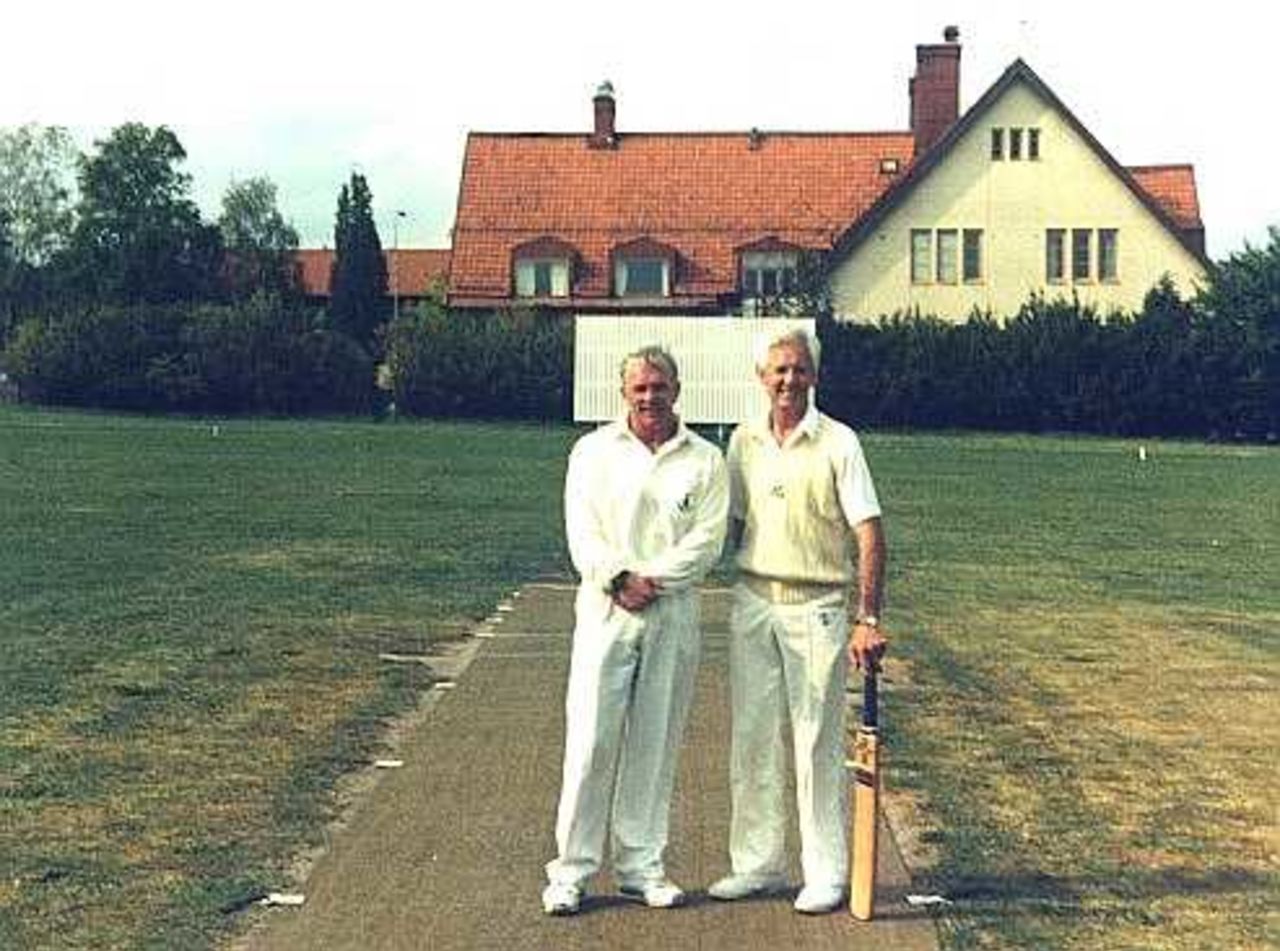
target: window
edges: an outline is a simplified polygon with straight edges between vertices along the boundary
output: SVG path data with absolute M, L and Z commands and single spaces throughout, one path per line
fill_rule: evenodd
M 917 230 L 911 231 L 911 278 L 913 283 L 921 284 L 930 282 L 933 274 L 932 243 L 932 232 L 928 230 Z
M 615 287 L 618 296 L 667 296 L 669 292 L 669 274 L 668 261 L 664 258 L 637 258 L 619 259 L 615 265 Z
M 941 283 L 954 284 L 957 280 L 957 263 L 958 237 L 956 229 L 943 229 L 937 231 L 937 280 Z
M 991 128 L 991 158 L 994 160 L 1003 160 L 1004 130 L 1001 128 Z
M 1009 130 L 1009 156 L 1010 160 L 1017 161 L 1021 159 L 1022 155 L 1022 140 L 1023 130 L 1020 128 L 1013 128 Z
M 1029 160 L 1036 161 L 1040 158 L 1039 148 L 1040 140 L 1040 130 L 1037 128 L 1031 128 L 1027 130 L 1027 156 Z
M 1046 234 L 1046 281 L 1051 282 L 1062 282 L 1065 278 L 1065 229 L 1047 229 Z
M 982 267 L 982 245 L 983 231 L 979 229 L 963 229 L 963 256 L 962 260 L 963 274 L 963 280 L 967 282 L 979 281 L 983 278 Z
M 1116 281 L 1118 276 L 1118 268 L 1117 249 L 1118 233 L 1116 229 L 1098 229 L 1098 262 L 1097 271 L 1098 279 L 1102 281 Z
M 564 259 L 519 259 L 516 263 L 516 295 L 520 297 L 567 297 L 569 290 L 569 261 Z
M 1076 281 L 1089 281 L 1091 274 L 1092 229 L 1072 229 L 1072 279 Z
M 748 298 L 785 296 L 794 293 L 797 285 L 796 274 L 798 255 L 793 252 L 751 252 L 743 254 L 742 265 L 743 269 L 742 282 L 743 296 Z

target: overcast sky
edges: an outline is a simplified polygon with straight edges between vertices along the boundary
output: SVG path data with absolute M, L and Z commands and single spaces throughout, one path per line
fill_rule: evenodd
M 947 23 L 961 28 L 961 110 L 967 109 L 1020 55 L 1123 165 L 1191 163 L 1195 168 L 1211 258 L 1267 242 L 1267 225 L 1280 225 L 1277 45 L 1280 9 L 1272 2 L 1229 0 L 1195 5 L 1109 0 L 1056 3 L 968 0 L 876 3 L 802 0 L 650 0 L 643 4 L 584 0 L 326 3 L 321 0 L 228 0 L 207 4 L 142 0 L 14 0 L 0 17 L 0 127 L 29 122 L 67 126 L 84 149 L 127 120 L 172 127 L 187 151 L 196 197 L 207 216 L 216 219 L 225 188 L 235 180 L 264 174 L 278 185 L 280 207 L 308 246 L 330 245 L 337 192 L 355 168 L 367 177 L 384 246 L 448 246 L 467 131 L 585 131 L 591 126 L 591 94 L 605 77 L 616 86 L 618 131 L 768 130 L 863 131 L 905 130 L 915 44 L 938 42 Z

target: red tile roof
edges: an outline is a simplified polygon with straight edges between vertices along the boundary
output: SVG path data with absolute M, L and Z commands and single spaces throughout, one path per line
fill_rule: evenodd
M 642 238 L 673 248 L 677 254 L 673 300 L 736 292 L 739 249 L 769 239 L 804 248 L 824 249 L 895 180 L 881 171 L 881 159 L 895 158 L 904 170 L 914 155 L 910 133 L 743 133 L 622 133 L 615 148 L 591 148 L 588 134 L 471 134 L 468 139 L 454 231 L 449 290 L 451 301 L 477 301 L 510 297 L 513 249 L 540 238 L 553 237 L 577 249 L 576 298 L 608 298 L 611 289 L 610 256 L 620 245 Z
M 388 264 L 388 293 L 406 297 L 423 297 L 432 286 L 447 280 L 451 253 L 448 249 L 401 249 L 383 251 Z M 328 297 L 330 293 L 330 278 L 335 252 L 329 249 L 300 249 L 295 253 L 300 267 L 301 281 L 305 294 L 310 297 Z
M 1159 204 L 1179 227 L 1194 229 L 1202 227 L 1194 171 L 1190 164 L 1128 167 L 1128 170 L 1139 186 Z

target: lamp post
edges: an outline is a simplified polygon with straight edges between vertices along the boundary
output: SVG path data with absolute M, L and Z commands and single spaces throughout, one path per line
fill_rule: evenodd
M 402 210 L 396 210 L 393 215 L 393 246 L 391 258 L 391 281 L 393 297 L 393 320 L 398 319 L 399 314 L 398 305 L 398 227 L 400 219 L 406 217 L 406 212 Z

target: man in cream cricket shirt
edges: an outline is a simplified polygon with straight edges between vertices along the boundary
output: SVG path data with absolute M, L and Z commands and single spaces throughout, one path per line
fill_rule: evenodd
M 629 355 L 622 363 L 622 393 L 628 409 L 626 416 L 579 439 L 571 452 L 565 486 L 566 533 L 572 560 L 581 577 L 566 702 L 566 733 L 562 788 L 556 824 L 557 857 L 547 865 L 543 907 L 550 916 L 576 914 L 588 881 L 602 866 L 606 832 L 612 831 L 611 856 L 621 894 L 660 909 L 684 903 L 684 892 L 667 878 L 664 865 L 670 803 L 679 748 L 692 696 L 700 646 L 697 584 L 721 555 L 727 522 L 728 490 L 724 461 L 715 446 L 687 429 L 673 411 L 679 392 L 678 370 L 669 353 L 652 346 Z
M 728 455 L 731 490 L 730 545 L 738 543 L 739 582 L 734 588 L 730 630 L 730 664 L 732 719 L 730 853 L 733 872 L 708 888 L 712 898 L 732 900 L 785 888 L 785 764 L 782 726 L 789 718 L 794 748 L 803 884 L 794 906 L 802 913 L 831 912 L 844 901 L 848 872 L 845 816 L 847 793 L 843 772 L 844 692 L 848 664 L 876 663 L 886 647 L 879 626 L 885 548 L 877 496 L 858 439 L 850 428 L 818 411 L 811 398 L 821 354 L 817 338 L 803 327 L 785 329 L 759 341 L 756 366 L 771 403 L 769 415 L 740 424 L 731 438 Z

